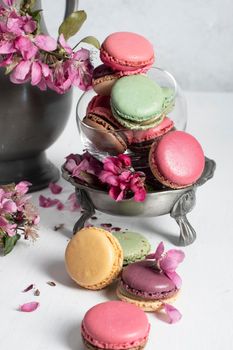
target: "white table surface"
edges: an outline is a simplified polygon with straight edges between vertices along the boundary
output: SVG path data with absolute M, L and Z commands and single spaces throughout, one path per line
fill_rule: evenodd
M 197 232 L 197 240 L 190 246 L 183 248 L 186 254 L 185 260 L 178 270 L 183 279 L 182 293 L 175 305 L 184 314 L 182 319 L 178 324 L 170 325 L 162 321 L 154 313 L 148 314 L 151 330 L 147 350 L 188 350 L 231 350 L 233 346 L 233 257 L 232 251 L 233 241 L 232 219 L 233 215 L 233 197 L 232 184 L 233 164 L 232 160 L 233 140 L 233 93 L 186 93 L 189 115 L 187 131 L 193 134 L 201 143 L 207 156 L 216 160 L 217 168 L 214 178 L 197 191 L 197 205 L 187 217 Z M 64 265 L 64 252 L 71 234 L 72 227 L 79 213 L 59 212 L 54 208 L 40 210 L 41 219 L 40 230 L 40 237 L 35 244 L 20 241 L 12 254 L 0 258 L 0 349 L 5 350 L 23 349 L 28 350 L 83 350 L 80 334 L 80 323 L 85 312 L 95 304 L 115 298 L 113 286 L 101 291 L 89 291 L 80 288 L 71 281 L 66 272 Z M 139 218 L 125 219 L 97 213 L 98 223 L 110 222 L 115 226 L 131 229 L 145 234 L 154 248 L 162 239 L 167 248 L 173 247 L 178 238 L 179 231 L 175 221 L 168 216 L 148 219 Z M 75 123 L 75 109 L 73 108 L 71 117 L 64 133 L 48 152 L 50 159 L 59 167 L 67 154 L 82 151 Z M 35 300 L 40 301 L 40 306 L 34 313 L 23 313 L 16 310 L 20 304 Z M 64 200 L 73 190 L 70 184 L 60 179 L 65 191 L 57 197 Z M 21 291 L 33 282 L 41 293 L 37 298 L 32 292 L 22 293 Z M 39 194 L 54 196 L 47 190 L 33 194 L 33 200 L 37 205 Z M 55 224 L 65 223 L 65 229 L 61 232 L 52 230 Z M 57 282 L 54 288 L 45 283 L 50 280 Z M 74 107 L 80 92 L 75 91 Z

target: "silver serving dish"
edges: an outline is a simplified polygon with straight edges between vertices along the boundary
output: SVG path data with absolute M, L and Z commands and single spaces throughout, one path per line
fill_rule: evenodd
M 206 157 L 204 170 L 202 175 L 198 181 L 192 186 L 176 190 L 163 190 L 150 193 L 147 194 L 145 201 L 141 202 L 135 202 L 132 198 L 116 202 L 109 196 L 107 192 L 99 190 L 89 187 L 74 180 L 66 170 L 62 166 L 62 174 L 63 178 L 72 184 L 75 188 L 78 201 L 83 210 L 83 213 L 74 226 L 73 232 L 74 233 L 83 228 L 86 221 L 95 214 L 95 209 L 108 214 L 120 216 L 154 217 L 162 215 L 169 214 L 174 218 L 179 226 L 180 230 L 179 245 L 185 246 L 193 243 L 196 238 L 196 233 L 195 231 L 187 219 L 186 214 L 190 212 L 195 205 L 196 201 L 195 193 L 197 188 L 213 177 L 216 166 L 214 161 Z

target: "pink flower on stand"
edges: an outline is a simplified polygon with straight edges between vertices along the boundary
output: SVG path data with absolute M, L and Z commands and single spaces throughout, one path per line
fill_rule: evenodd
M 109 194 L 114 200 L 118 201 L 122 200 L 126 198 L 128 194 L 133 193 L 135 201 L 144 201 L 146 196 L 146 191 L 144 185 L 145 177 L 144 173 L 140 172 L 135 172 L 131 167 L 131 160 L 129 156 L 121 154 L 116 157 L 108 157 L 104 160 L 103 165 L 103 169 L 99 177 L 102 182 L 110 185 Z

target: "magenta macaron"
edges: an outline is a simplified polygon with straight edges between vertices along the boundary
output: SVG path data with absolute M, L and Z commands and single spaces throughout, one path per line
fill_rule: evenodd
M 120 301 L 108 301 L 96 305 L 87 311 L 82 322 L 81 331 L 84 345 L 87 350 L 99 350 L 103 349 L 116 350 L 127 350 L 144 349 L 148 339 L 150 327 L 146 314 L 141 309 L 134 305 Z
M 137 262 L 133 263 L 124 268 L 121 277 L 117 290 L 117 296 L 122 300 L 133 304 L 139 307 L 145 311 L 156 311 L 160 309 L 164 303 L 171 303 L 176 300 L 179 290 L 171 279 L 166 276 L 166 274 L 161 271 L 159 271 L 154 262 L 150 260 L 144 260 Z
M 162 137 L 159 141 L 154 143 L 151 147 L 149 155 L 149 162 L 151 171 L 157 180 L 164 185 L 174 189 L 182 188 L 190 186 L 196 182 L 201 177 L 205 164 L 205 158 L 203 150 L 199 142 L 191 135 L 183 131 L 171 131 Z
M 130 32 L 116 32 L 111 34 L 106 38 L 101 46 L 100 53 L 100 57 L 103 63 L 110 67 L 114 70 L 121 71 L 123 75 L 128 75 L 146 72 L 150 68 L 154 62 L 154 52 L 152 44 L 148 40 L 142 36 L 138 34 Z

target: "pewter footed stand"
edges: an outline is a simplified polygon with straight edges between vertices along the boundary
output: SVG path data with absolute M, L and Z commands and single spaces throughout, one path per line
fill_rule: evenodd
M 148 193 L 144 202 L 135 202 L 132 198 L 117 202 L 110 198 L 107 192 L 98 190 L 84 185 L 75 181 L 66 170 L 62 166 L 62 172 L 63 178 L 70 182 L 75 187 L 77 199 L 83 211 L 82 215 L 75 224 L 73 231 L 74 235 L 79 230 L 84 227 L 86 221 L 94 215 L 95 209 L 111 215 L 126 216 L 133 217 L 131 216 L 152 217 L 168 214 L 175 219 L 180 229 L 179 245 L 184 246 L 193 243 L 196 238 L 196 233 L 186 216 L 194 207 L 196 203 L 196 198 L 195 193 L 197 188 L 213 177 L 216 166 L 214 161 L 207 158 L 206 157 L 205 168 L 201 177 L 193 186 L 186 188 L 175 190 L 165 190 L 149 193 Z

